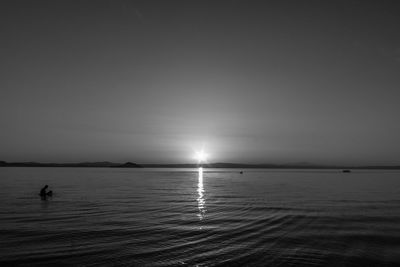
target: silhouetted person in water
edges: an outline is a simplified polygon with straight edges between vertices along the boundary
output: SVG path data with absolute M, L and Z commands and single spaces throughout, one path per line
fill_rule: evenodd
M 44 200 L 46 200 L 47 196 L 52 196 L 52 191 L 46 192 L 46 190 L 48 187 L 48 185 L 45 185 L 41 190 L 39 196 L 40 194 L 40 197 Z

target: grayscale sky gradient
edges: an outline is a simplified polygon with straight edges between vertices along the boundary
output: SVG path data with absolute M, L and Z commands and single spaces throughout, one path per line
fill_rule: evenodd
M 138 1 L 97 1 L 0 1 L 0 8 L 0 160 L 63 162 L 90 161 L 132 161 L 140 163 L 192 163 L 193 151 L 204 147 L 213 162 L 276 163 L 292 162 L 363 164 L 400 164 L 400 1 Z

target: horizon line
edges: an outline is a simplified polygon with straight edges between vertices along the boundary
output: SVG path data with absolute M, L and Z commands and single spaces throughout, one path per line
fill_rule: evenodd
M 0 167 L 134 167 L 156 167 L 154 168 L 161 167 L 206 167 L 208 166 L 212 168 L 257 168 L 289 168 L 314 169 L 321 168 L 326 169 L 331 168 L 335 169 L 352 168 L 356 169 L 359 168 L 391 168 L 400 169 L 400 164 L 328 164 L 306 163 L 259 163 L 215 162 L 193 163 L 140 163 L 128 161 L 126 162 L 98 161 L 66 162 L 49 162 L 27 161 L 18 161 L 12 162 L 4 161 L 0 161 Z

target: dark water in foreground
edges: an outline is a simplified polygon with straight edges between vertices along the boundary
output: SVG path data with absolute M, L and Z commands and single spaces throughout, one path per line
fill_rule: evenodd
M 59 168 L 0 168 L 0 265 L 5 266 L 108 266 L 337 266 L 400 266 L 400 172 L 368 171 L 356 171 L 346 174 L 336 170 L 312 171 L 296 170 L 246 170 L 242 175 L 236 170 L 204 170 L 202 174 L 195 170 L 186 170 Z M 53 198 L 42 202 L 37 193 L 46 182 L 54 192 Z

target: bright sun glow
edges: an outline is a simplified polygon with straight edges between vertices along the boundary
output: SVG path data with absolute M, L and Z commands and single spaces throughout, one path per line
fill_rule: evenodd
M 202 150 L 201 151 L 197 151 L 195 154 L 194 158 L 198 161 L 198 163 L 206 162 L 207 160 L 208 154 L 206 153 Z

